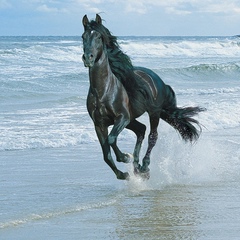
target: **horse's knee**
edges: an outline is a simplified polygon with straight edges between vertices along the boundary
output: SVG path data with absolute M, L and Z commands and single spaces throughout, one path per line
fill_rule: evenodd
M 112 145 L 116 142 L 116 136 L 112 136 L 111 133 L 108 137 L 108 142 L 111 146 Z

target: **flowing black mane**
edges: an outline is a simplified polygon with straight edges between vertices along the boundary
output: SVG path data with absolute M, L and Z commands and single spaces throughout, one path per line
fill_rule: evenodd
M 96 22 L 96 21 L 93 20 L 89 22 L 88 26 L 87 27 L 89 31 L 94 30 L 100 33 L 104 42 L 106 46 L 107 53 L 110 66 L 113 73 L 124 86 L 127 91 L 130 95 L 134 93 L 135 92 L 131 90 L 138 88 L 136 80 L 135 81 L 136 76 L 133 71 L 134 68 L 132 64 L 131 60 L 121 49 L 117 41 L 117 37 L 112 35 L 110 31 L 104 26 L 103 25 Z

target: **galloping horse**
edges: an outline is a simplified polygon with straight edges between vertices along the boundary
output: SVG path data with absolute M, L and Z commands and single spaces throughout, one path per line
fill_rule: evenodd
M 84 32 L 82 36 L 84 53 L 82 58 L 85 66 L 89 68 L 89 72 L 90 86 L 87 99 L 87 107 L 89 114 L 93 121 L 98 138 L 102 148 L 104 160 L 110 167 L 116 175 L 117 179 L 129 179 L 129 173 L 120 171 L 116 166 L 111 155 L 111 146 L 114 151 L 117 161 L 127 163 L 130 161 L 130 155 L 122 153 L 117 146 L 117 138 L 121 131 L 125 128 L 132 130 L 136 135 L 137 139 L 133 155 L 134 173 L 145 178 L 149 178 L 149 174 L 150 154 L 157 141 L 158 135 L 157 129 L 160 118 L 167 122 L 177 130 L 185 141 L 195 141 L 199 136 L 201 129 L 198 121 L 192 118 L 192 117 L 205 109 L 198 107 L 189 107 L 181 108 L 177 107 L 176 102 L 175 94 L 171 87 L 165 84 L 157 74 L 146 68 L 133 66 L 130 59 L 126 54 L 122 52 L 117 42 L 117 38 L 111 34 L 109 30 L 103 26 L 101 17 L 97 14 L 95 20 L 89 21 L 85 14 L 82 21 L 84 28 Z M 148 147 L 145 155 L 142 161 L 142 165 L 139 164 L 139 155 L 146 129 L 145 125 L 136 120 L 139 116 L 146 112 L 148 113 L 150 120 L 150 132 L 148 140 Z M 108 135 L 108 126 L 113 125 L 111 132 Z M 198 126 L 200 130 L 197 130 L 194 124 Z

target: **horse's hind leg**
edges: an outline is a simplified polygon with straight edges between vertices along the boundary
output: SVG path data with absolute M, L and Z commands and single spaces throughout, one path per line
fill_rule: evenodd
M 133 155 L 134 156 L 134 160 L 133 165 L 134 165 L 134 169 L 135 173 L 140 167 L 139 162 L 139 156 L 143 140 L 144 140 L 146 130 L 146 126 L 145 125 L 141 123 L 136 120 L 133 120 L 126 128 L 133 131 L 136 134 L 137 138 L 137 139 Z
M 158 135 L 157 129 L 159 122 L 159 117 L 157 116 L 150 116 L 150 126 L 151 128 L 148 140 L 148 147 L 145 155 L 143 159 L 142 166 L 140 169 L 141 174 L 142 173 L 146 173 L 149 172 L 149 168 L 148 167 L 150 163 L 150 156 L 151 152 L 157 141 Z

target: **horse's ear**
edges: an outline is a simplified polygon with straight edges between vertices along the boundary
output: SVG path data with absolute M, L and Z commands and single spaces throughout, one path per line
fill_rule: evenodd
M 96 19 L 95 20 L 98 24 L 102 24 L 102 20 L 99 14 L 96 14 Z
M 89 21 L 87 15 L 84 15 L 83 20 L 82 18 L 82 23 L 84 27 L 85 29 L 89 23 Z

